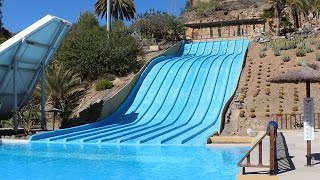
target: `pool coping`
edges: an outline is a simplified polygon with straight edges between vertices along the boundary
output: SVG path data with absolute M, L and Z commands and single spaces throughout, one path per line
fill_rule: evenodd
M 29 140 L 15 139 L 0 139 L 0 144 L 28 144 L 29 142 Z

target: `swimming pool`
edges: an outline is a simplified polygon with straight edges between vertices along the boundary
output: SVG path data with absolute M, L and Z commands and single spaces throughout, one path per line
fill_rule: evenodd
M 86 146 L 72 145 L 40 144 L 2 144 L 0 147 L 0 179 L 79 179 L 92 179 L 96 180 L 101 179 L 168 179 L 221 179 L 228 180 L 234 179 L 237 172 L 237 162 L 248 148 L 244 147 L 235 148 L 227 147 L 208 148 L 201 146 L 149 146 L 145 145 L 133 146 L 104 146 L 84 145 Z

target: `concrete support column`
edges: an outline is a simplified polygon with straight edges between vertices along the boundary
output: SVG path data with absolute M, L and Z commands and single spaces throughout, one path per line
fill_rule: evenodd
M 18 126 L 19 122 L 18 117 L 18 112 L 17 95 L 17 82 L 16 84 L 17 78 L 17 61 L 18 60 L 14 59 L 13 68 L 13 81 L 12 79 L 13 87 L 13 107 L 14 105 L 13 109 L 13 113 L 14 127 L 14 133 L 17 133 L 18 131 Z
M 45 63 L 46 62 L 42 61 L 41 70 L 41 128 L 42 130 L 46 130 L 46 119 L 45 108 L 46 104 L 45 87 Z

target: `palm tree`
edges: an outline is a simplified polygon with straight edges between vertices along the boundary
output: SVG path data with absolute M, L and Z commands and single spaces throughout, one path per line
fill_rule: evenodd
M 291 13 L 293 20 L 294 24 L 294 28 L 298 28 L 300 27 L 299 24 L 299 10 L 297 4 L 299 0 L 287 0 L 286 2 L 290 8 L 291 9 Z
M 282 15 L 282 14 L 284 7 L 285 0 L 269 0 L 269 4 L 270 3 L 273 5 L 274 9 L 275 12 L 274 12 L 276 23 L 276 35 L 279 35 L 280 33 L 280 23 Z
M 75 73 L 70 69 L 66 69 L 63 64 L 54 64 L 50 66 L 49 67 L 46 72 L 46 85 L 46 90 L 47 96 L 49 99 L 53 108 L 62 109 L 62 111 L 66 111 L 65 107 L 66 107 L 67 102 L 71 99 L 69 98 L 76 93 L 85 89 L 86 83 L 82 82 L 81 83 L 80 75 L 76 73 Z M 54 114 L 53 129 L 54 129 L 56 112 L 54 112 Z
M 136 11 L 134 5 L 133 0 L 97 0 L 94 6 L 94 10 L 96 14 L 102 18 L 105 17 L 107 21 L 107 30 L 109 30 L 111 21 L 108 18 L 108 4 L 111 1 L 111 7 L 110 11 L 112 16 L 115 20 L 123 20 L 125 19 L 129 21 L 134 18 L 134 15 Z
M 80 75 L 76 73 L 74 73 L 72 69 L 66 69 L 63 64 L 53 64 L 47 69 L 46 76 L 46 92 L 53 107 L 56 108 L 62 108 L 61 104 L 68 100 L 69 97 L 75 93 L 84 90 L 86 84 L 83 82 L 81 82 Z

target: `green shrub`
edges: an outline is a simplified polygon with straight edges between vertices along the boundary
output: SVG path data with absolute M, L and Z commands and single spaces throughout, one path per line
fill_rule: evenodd
M 273 52 L 274 56 L 280 56 L 281 55 L 280 50 L 274 50 Z
M 296 63 L 298 66 L 303 66 L 305 64 L 303 59 L 298 59 Z
M 297 44 L 297 48 L 300 49 L 306 49 L 306 44 L 303 42 L 301 42 Z
M 306 53 L 310 53 L 314 51 L 313 50 L 311 47 L 308 47 L 305 49 Z
M 312 40 L 309 41 L 310 45 L 316 45 L 316 41 Z
M 301 57 L 305 56 L 305 52 L 306 53 L 304 49 L 299 49 L 296 51 L 296 55 L 297 57 Z
M 267 51 L 267 46 L 263 46 L 260 51 Z
M 288 56 L 282 56 L 282 60 L 285 62 L 286 62 L 290 61 L 290 57 Z
M 320 43 L 317 43 L 316 45 L 317 49 L 320 49 Z
M 265 52 L 261 51 L 259 54 L 260 58 L 262 58 L 266 57 L 266 56 Z
M 320 61 L 320 53 L 316 53 L 315 57 L 316 55 L 316 61 Z
M 96 89 L 97 91 L 101 91 L 103 90 L 112 88 L 113 86 L 112 82 L 107 79 L 99 79 L 96 84 Z

